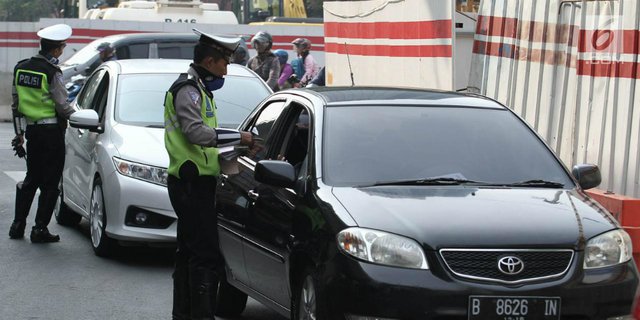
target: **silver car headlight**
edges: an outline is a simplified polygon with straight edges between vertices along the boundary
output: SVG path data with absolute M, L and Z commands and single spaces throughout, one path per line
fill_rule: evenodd
M 337 242 L 340 249 L 346 253 L 356 258 L 369 262 L 391 266 L 420 269 L 428 269 L 428 265 L 423 251 L 419 243 L 411 239 L 401 236 L 380 231 L 354 227 L 340 231 L 337 236 Z
M 632 258 L 632 246 L 631 239 L 627 232 L 621 229 L 617 229 L 603 234 L 593 238 L 588 241 L 585 249 L 584 268 L 587 269 L 603 267 L 614 265 L 627 262 Z
M 121 174 L 130 177 L 159 185 L 166 186 L 167 182 L 168 173 L 166 168 L 152 166 L 133 162 L 113 157 L 113 161 L 117 171 Z

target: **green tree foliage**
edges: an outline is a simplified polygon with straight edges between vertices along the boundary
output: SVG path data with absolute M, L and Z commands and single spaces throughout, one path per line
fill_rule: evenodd
M 64 5 L 64 0 L 0 0 L 0 19 L 3 21 L 15 21 L 34 22 L 39 21 L 40 18 L 54 18 L 59 16 L 60 10 Z

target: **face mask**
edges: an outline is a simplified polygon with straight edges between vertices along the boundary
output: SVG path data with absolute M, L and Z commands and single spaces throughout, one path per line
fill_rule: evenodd
M 208 77 L 205 79 L 203 79 L 203 82 L 207 90 L 212 91 L 218 90 L 219 89 L 223 87 L 225 80 L 226 79 L 222 77 L 218 77 L 212 76 L 214 77 Z

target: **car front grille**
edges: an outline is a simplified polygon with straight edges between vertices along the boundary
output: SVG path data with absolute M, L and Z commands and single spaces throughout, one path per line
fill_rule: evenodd
M 440 254 L 449 270 L 459 277 L 482 281 L 488 281 L 504 283 L 518 283 L 535 281 L 562 276 L 569 269 L 574 254 L 573 250 L 564 249 L 560 250 L 502 249 L 441 249 Z M 511 270 L 508 265 L 512 265 Z

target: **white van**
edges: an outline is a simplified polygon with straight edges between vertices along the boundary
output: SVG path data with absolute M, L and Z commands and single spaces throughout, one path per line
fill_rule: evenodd
M 117 8 L 112 8 L 102 9 L 85 16 L 90 19 L 116 20 L 127 21 L 140 21 L 157 22 L 180 23 L 197 23 L 220 24 L 238 24 L 238 20 L 235 14 L 231 11 L 220 11 L 218 4 L 212 3 L 203 3 L 199 1 L 175 1 L 160 0 L 156 1 L 122 1 Z

